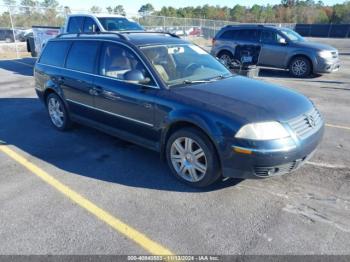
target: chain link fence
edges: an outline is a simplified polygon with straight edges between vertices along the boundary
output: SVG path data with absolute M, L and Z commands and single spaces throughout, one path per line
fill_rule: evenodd
M 46 8 L 37 5 L 33 6 L 10 6 L 0 5 L 0 59 L 11 58 L 19 58 L 29 56 L 29 53 L 27 52 L 26 39 L 31 33 L 32 26 L 40 26 L 63 27 L 67 16 L 71 13 L 89 13 L 89 11 L 77 10 L 70 10 L 67 8 Z M 240 24 L 232 21 L 213 20 L 194 18 L 189 18 L 169 17 L 148 15 L 146 16 L 140 16 L 136 14 L 129 14 L 126 16 L 136 21 L 144 27 L 146 31 L 167 32 L 176 34 L 197 44 L 205 47 L 211 45 L 211 40 L 222 27 L 231 24 Z M 296 24 L 280 24 L 280 26 L 294 28 Z

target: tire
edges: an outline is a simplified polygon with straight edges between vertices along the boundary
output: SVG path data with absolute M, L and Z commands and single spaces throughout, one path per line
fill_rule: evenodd
M 300 56 L 296 56 L 298 57 L 293 58 L 289 66 L 289 71 L 292 76 L 298 78 L 303 78 L 308 77 L 311 73 L 312 65 L 311 67 L 311 62 L 306 57 Z
M 9 43 L 14 42 L 12 38 L 7 37 L 5 40 L 6 43 Z
M 221 62 L 223 64 L 227 67 L 230 68 L 231 66 L 231 64 L 233 60 L 233 56 L 231 52 L 227 51 L 221 51 L 217 56 L 217 57 Z
M 65 131 L 71 128 L 72 124 L 67 110 L 62 100 L 57 94 L 53 93 L 52 93 L 47 96 L 46 101 L 46 106 L 50 120 L 54 127 L 60 131 Z
M 171 135 L 167 142 L 166 149 L 166 157 L 168 165 L 175 177 L 181 181 L 193 187 L 205 187 L 214 183 L 219 179 L 221 175 L 218 156 L 217 155 L 214 146 L 207 136 L 197 129 L 191 128 L 185 128 L 177 131 Z

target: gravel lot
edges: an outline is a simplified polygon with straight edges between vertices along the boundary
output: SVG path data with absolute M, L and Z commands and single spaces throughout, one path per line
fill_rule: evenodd
M 226 180 L 206 190 L 196 190 L 183 185 L 173 178 L 165 165 L 156 153 L 122 141 L 89 128 L 79 126 L 66 133 L 58 132 L 52 128 L 43 106 L 34 95 L 32 68 L 34 61 L 30 59 L 0 61 L 0 141 L 62 183 L 103 209 L 176 254 L 350 254 L 350 104 L 350 40 L 319 40 L 330 42 L 340 49 L 342 64 L 340 71 L 327 75 L 302 80 L 290 78 L 287 72 L 276 70 L 263 70 L 259 79 L 296 90 L 311 98 L 323 114 L 327 125 L 324 139 L 314 157 L 304 167 L 289 175 L 262 180 Z M 102 221 L 91 214 L 5 154 L 0 151 L 0 254 L 149 254 L 146 250 Z

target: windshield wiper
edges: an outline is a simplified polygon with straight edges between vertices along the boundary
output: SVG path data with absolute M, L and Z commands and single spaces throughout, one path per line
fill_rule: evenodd
M 235 76 L 232 74 L 228 75 L 220 75 L 216 77 L 210 79 L 210 81 L 215 81 L 229 78 Z
M 224 79 L 229 78 L 235 75 L 232 74 L 230 75 L 220 75 L 210 79 L 202 80 L 185 80 L 184 79 L 183 84 L 187 84 L 204 83 L 208 83 Z
M 213 82 L 213 80 L 184 80 L 183 83 L 186 84 L 203 83 L 206 83 Z

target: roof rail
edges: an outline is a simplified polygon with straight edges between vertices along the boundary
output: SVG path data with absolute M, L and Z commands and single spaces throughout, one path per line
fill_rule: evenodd
M 150 34 L 164 34 L 177 38 L 181 38 L 177 35 L 169 32 L 161 31 L 163 32 L 149 31 L 122 31 L 124 32 L 120 32 L 120 34 L 133 34 L 137 33 Z
M 88 32 L 70 33 L 64 33 L 57 35 L 56 39 L 57 38 L 59 38 L 63 36 L 67 36 L 71 35 L 74 36 L 79 37 L 83 35 L 117 35 L 120 39 L 125 40 L 129 40 L 129 38 L 127 36 L 127 34 L 143 33 L 146 34 L 165 34 L 171 36 L 171 37 L 180 38 L 180 37 L 175 34 L 168 32 L 163 32 L 145 31 L 130 31 L 116 32 L 112 32 L 106 31 L 104 32 Z
M 77 33 L 64 33 L 60 34 L 55 38 L 59 38 L 63 36 L 67 36 L 71 35 L 74 36 L 79 37 L 83 35 L 115 35 L 119 37 L 120 39 L 124 40 L 128 40 L 128 38 L 124 35 L 120 33 L 116 32 L 81 32 Z

